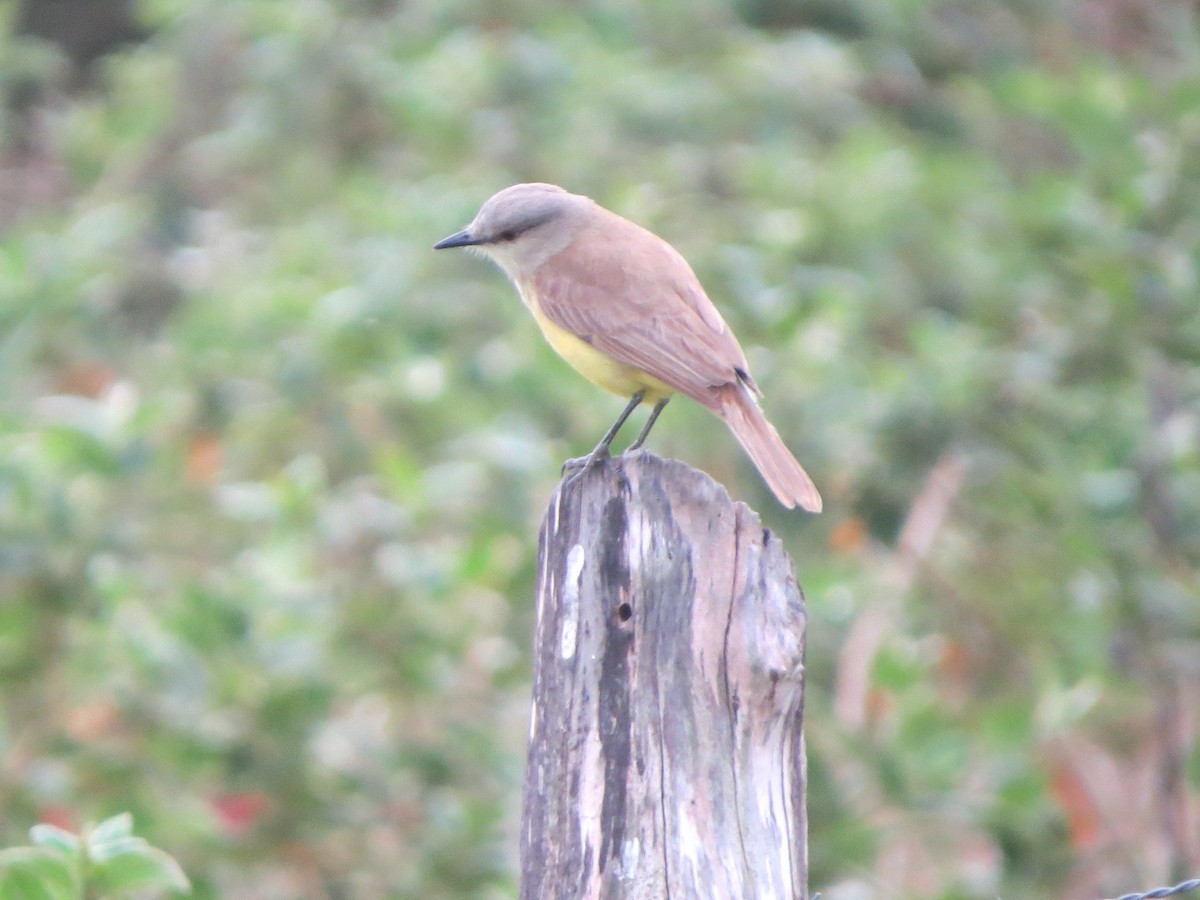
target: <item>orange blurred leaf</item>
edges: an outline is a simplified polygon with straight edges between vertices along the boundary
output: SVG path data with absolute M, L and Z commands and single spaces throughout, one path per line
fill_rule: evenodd
M 193 439 L 188 449 L 185 465 L 185 475 L 188 482 L 194 485 L 201 486 L 211 485 L 218 479 L 223 461 L 223 447 L 219 438 L 211 434 L 202 434 Z
M 1071 843 L 1077 850 L 1086 850 L 1097 846 L 1100 830 L 1100 814 L 1081 774 L 1068 759 L 1058 758 L 1050 762 L 1050 790 L 1056 802 L 1067 818 Z
M 110 697 L 103 697 L 73 708 L 66 713 L 64 724 L 66 732 L 75 740 L 81 743 L 93 742 L 110 734 L 118 723 L 118 713 L 115 705 Z
M 67 806 L 59 804 L 49 804 L 41 807 L 38 818 L 40 823 L 51 825 L 66 831 L 76 831 L 78 827 L 74 810 Z
M 859 553 L 865 548 L 867 539 L 867 532 L 865 524 L 861 518 L 854 517 L 846 520 L 836 525 L 832 530 L 828 539 L 829 547 L 836 553 L 843 555 L 854 555 Z
M 970 667 L 970 659 L 965 645 L 959 641 L 947 640 L 942 643 L 938 659 L 938 667 L 943 675 L 955 681 L 961 680 L 968 674 Z
M 104 394 L 117 378 L 117 373 L 110 367 L 102 363 L 94 362 L 75 362 L 61 371 L 56 379 L 56 388 L 62 393 L 87 397 L 95 399 Z
M 270 800 L 265 792 L 258 790 L 253 791 L 233 792 L 215 796 L 210 802 L 220 825 L 225 832 L 231 835 L 239 835 L 250 829 L 260 820 L 270 807 Z

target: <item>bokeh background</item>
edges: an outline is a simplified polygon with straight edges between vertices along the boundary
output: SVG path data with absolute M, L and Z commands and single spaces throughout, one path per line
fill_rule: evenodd
M 1196 4 L 1177 0 L 610 0 L 569 4 L 532 0 L 4 0 L 0 169 L 0 846 L 19 844 L 38 820 L 73 826 L 131 809 L 141 834 L 179 859 L 201 898 L 507 898 L 516 896 L 516 833 L 527 717 L 536 529 L 564 458 L 587 451 L 620 408 L 553 357 L 499 272 L 467 255 L 429 252 L 497 189 L 523 179 L 560 182 L 660 232 L 686 255 L 746 347 L 770 415 L 825 492 L 826 513 L 815 518 L 779 509 L 730 437 L 694 404 L 674 403 L 653 436 L 654 449 L 707 470 L 758 510 L 791 550 L 810 608 L 808 701 L 812 886 L 827 898 L 1106 897 L 1200 874 L 1200 36 Z

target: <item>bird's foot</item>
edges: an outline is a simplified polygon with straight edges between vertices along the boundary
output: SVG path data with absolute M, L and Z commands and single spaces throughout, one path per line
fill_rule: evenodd
M 587 469 L 610 458 L 610 452 L 607 446 L 597 446 L 591 453 L 583 457 L 569 459 L 564 462 L 561 471 L 564 476 L 571 471 L 576 475 L 580 474 Z
M 564 490 L 568 487 L 577 479 L 595 466 L 604 462 L 610 458 L 610 453 L 607 446 L 601 445 L 584 457 L 569 459 L 563 464 L 562 471 L 564 477 L 560 490 Z

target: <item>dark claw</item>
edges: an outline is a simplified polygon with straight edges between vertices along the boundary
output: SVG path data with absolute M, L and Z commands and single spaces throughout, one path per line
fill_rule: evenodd
M 580 472 L 611 457 L 608 448 L 602 446 L 595 449 L 586 456 L 582 457 L 569 459 L 565 461 L 562 467 L 561 474 L 565 474 L 569 471 L 578 469 Z

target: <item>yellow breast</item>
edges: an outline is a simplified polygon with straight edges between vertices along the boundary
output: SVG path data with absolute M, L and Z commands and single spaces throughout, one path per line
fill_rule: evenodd
M 628 398 L 640 390 L 645 390 L 644 403 L 655 403 L 674 394 L 673 389 L 644 371 L 619 362 L 548 319 L 541 311 L 532 288 L 521 286 L 519 290 L 523 300 L 535 319 L 549 344 L 569 364 L 592 383 L 611 393 Z

